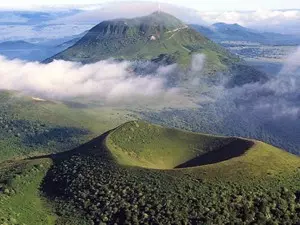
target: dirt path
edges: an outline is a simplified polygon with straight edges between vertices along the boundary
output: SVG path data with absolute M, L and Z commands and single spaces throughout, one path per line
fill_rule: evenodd
M 187 29 L 189 27 L 187 26 L 181 28 L 177 28 L 171 31 L 166 32 L 166 33 L 170 33 L 175 32 L 166 40 L 169 40 L 175 36 L 173 35 L 175 35 L 179 32 L 184 29 Z

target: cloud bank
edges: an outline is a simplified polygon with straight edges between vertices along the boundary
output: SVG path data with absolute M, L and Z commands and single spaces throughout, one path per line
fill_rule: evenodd
M 132 63 L 128 62 L 116 62 L 112 60 L 101 61 L 93 64 L 83 65 L 79 63 L 60 61 L 55 61 L 49 64 L 41 64 L 37 62 L 26 62 L 18 60 L 8 60 L 1 56 L 0 59 L 0 89 L 4 89 L 21 91 L 27 94 L 46 98 L 57 99 L 72 99 L 78 97 L 84 97 L 96 99 L 101 103 L 106 105 L 115 104 L 127 104 L 132 103 L 136 105 L 151 104 L 159 105 L 164 104 L 167 106 L 174 103 L 175 105 L 181 102 L 189 103 L 187 99 L 183 96 L 180 89 L 175 87 L 169 87 L 166 83 L 166 76 L 172 72 L 177 66 L 169 67 L 160 67 L 151 74 L 137 74 L 132 69 Z

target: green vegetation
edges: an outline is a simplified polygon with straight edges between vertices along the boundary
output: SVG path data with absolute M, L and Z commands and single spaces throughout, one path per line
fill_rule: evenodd
M 164 169 L 171 169 L 176 167 L 183 163 L 200 156 L 208 152 L 212 152 L 234 143 L 238 140 L 234 138 L 224 138 L 185 132 L 178 130 L 168 129 L 142 122 L 134 122 L 132 123 L 126 123 L 110 133 L 106 143 L 108 147 L 116 158 L 121 164 L 151 168 Z M 226 152 L 229 157 L 230 153 Z
M 300 219 L 300 162 L 299 158 L 262 142 L 232 137 L 222 137 L 200 134 L 165 128 L 140 121 L 130 122 L 118 125 L 136 116 L 123 110 L 79 104 L 75 101 L 69 102 L 38 101 L 26 96 L 20 96 L 10 92 L 1 92 L 0 125 L 0 160 L 5 162 L 0 163 L 0 224 L 66 224 L 70 225 L 111 224 L 285 224 L 296 224 Z M 117 128 L 69 152 L 63 152 L 117 126 Z M 189 122 L 190 126 L 196 126 L 198 121 Z M 19 159 L 29 156 L 37 156 L 30 159 Z M 55 152 L 50 156 L 39 156 Z M 4 161 L 12 158 L 16 160 Z
M 9 162 L 0 164 L 0 224 L 11 225 L 15 224 L 40 225 L 54 225 L 56 217 L 51 211 L 51 209 L 46 200 L 40 195 L 39 188 L 43 179 L 51 164 L 51 159 L 40 159 L 38 160 L 28 160 Z
M 66 102 L 66 103 L 50 101 L 39 101 L 27 96 L 23 96 L 18 93 L 2 91 L 0 91 L 0 162 L 13 158 L 26 157 L 48 153 L 60 152 L 72 149 L 81 144 L 116 126 L 133 118 L 134 114 L 130 114 L 125 110 L 102 107 L 98 107 L 86 105 L 80 107 L 74 102 Z
M 85 63 L 95 62 L 113 57 L 117 59 L 136 60 L 150 60 L 167 64 L 178 63 L 186 67 L 190 64 L 192 55 L 196 53 L 204 53 L 207 57 L 207 69 L 212 72 L 215 71 L 226 70 L 228 65 L 231 63 L 240 61 L 239 59 L 232 55 L 224 49 L 203 36 L 199 33 L 192 29 L 176 18 L 168 14 L 161 12 L 156 12 L 148 16 L 132 19 L 125 19 L 105 21 L 92 28 L 80 41 L 70 48 L 58 54 L 52 58 L 46 61 L 48 62 L 54 59 L 61 59 L 71 61 L 79 61 Z
M 144 17 L 129 19 L 121 19 L 104 21 L 94 27 L 81 39 L 76 44 L 62 52 L 46 60 L 46 63 L 53 61 L 54 59 L 61 60 L 80 62 L 85 64 L 113 58 L 118 61 L 127 60 L 136 62 L 151 62 L 160 65 L 178 64 L 183 71 L 176 81 L 182 85 L 188 79 L 184 74 L 190 66 L 194 55 L 199 54 L 205 54 L 205 60 L 203 70 L 197 76 L 205 75 L 212 79 L 220 72 L 228 78 L 233 78 L 229 85 L 230 87 L 259 81 L 263 82 L 268 79 L 265 74 L 247 65 L 239 58 L 190 27 L 171 15 L 161 12 L 156 12 L 152 14 Z M 190 87 L 189 81 L 187 86 Z
M 94 224 L 240 224 L 296 224 L 300 219 L 300 180 L 299 157 L 290 154 L 262 142 L 237 138 L 225 138 L 189 133 L 177 130 L 167 129 L 142 122 L 129 122 L 83 145 L 72 151 L 59 154 L 54 157 L 54 164 L 45 178 L 42 188 L 44 192 L 53 202 L 61 218 L 69 217 L 75 213 L 82 216 L 86 222 Z M 161 157 L 167 161 L 154 160 Z M 74 220 L 73 225 L 82 223 Z M 181 154 L 186 151 L 188 156 Z
M 223 137 L 187 132 L 181 130 L 166 128 L 139 121 L 125 123 L 109 133 L 106 139 L 106 145 L 117 161 L 119 163 L 132 166 L 139 166 L 148 168 L 163 169 L 168 169 L 190 167 L 194 167 L 187 169 L 193 172 L 196 170 L 203 170 L 209 174 L 208 178 L 216 176 L 222 170 L 222 180 L 227 177 L 231 179 L 239 177 L 240 169 L 246 168 L 239 166 L 243 164 L 249 165 L 248 170 L 241 175 L 248 180 L 259 178 L 267 173 L 273 174 L 297 171 L 299 166 L 300 158 L 262 142 L 237 138 Z
M 125 110 L 100 106 L 87 101 L 86 105 L 76 100 L 63 102 L 46 100 L 20 95 L 16 93 L 0 91 L 0 225 L 20 224 L 25 225 L 56 224 L 60 225 L 149 224 L 296 224 L 300 222 L 300 158 L 274 147 L 258 141 L 234 137 L 221 137 L 166 128 L 139 121 L 123 123 L 136 118 L 136 115 Z M 161 64 L 171 64 L 176 62 L 185 67 L 189 64 L 194 53 L 204 53 L 206 57 L 205 73 L 212 74 L 218 71 L 228 71 L 234 78 L 228 83 L 229 87 L 257 81 L 264 81 L 264 76 L 246 65 L 238 64 L 240 60 L 175 18 L 165 13 L 155 13 L 150 16 L 127 20 L 106 21 L 96 26 L 74 46 L 53 58 L 79 61 L 88 63 L 112 57 L 122 60 L 147 60 Z M 191 130 L 200 128 L 198 120 L 216 119 L 221 129 L 229 126 L 236 131 L 245 128 L 236 124 L 230 119 L 212 118 L 210 113 L 202 117 L 196 109 L 194 114 L 186 110 L 188 120 L 177 121 L 173 114 L 162 117 L 160 113 L 152 115 L 152 120 L 190 128 Z M 247 131 L 257 130 L 247 121 Z M 216 131 L 218 127 L 205 127 Z
M 291 120 L 285 119 L 284 120 L 264 119 L 264 115 L 251 114 L 251 113 L 241 110 L 234 102 L 221 100 L 221 101 L 204 104 L 203 103 L 199 109 L 169 109 L 157 111 L 151 111 L 149 110 L 141 112 L 141 118 L 152 123 L 161 125 L 167 127 L 177 128 L 195 132 L 207 133 L 210 134 L 232 136 L 239 136 L 263 141 L 272 145 L 278 147 L 296 155 L 300 155 L 300 142 L 298 129 L 300 121 L 292 119 Z

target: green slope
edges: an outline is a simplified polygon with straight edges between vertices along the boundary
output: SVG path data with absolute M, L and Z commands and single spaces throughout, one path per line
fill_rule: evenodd
M 213 136 L 184 132 L 179 130 L 169 129 L 140 122 L 130 122 L 119 127 L 110 133 L 106 142 L 108 148 L 113 154 L 115 156 L 119 163 L 127 165 L 138 166 L 149 168 L 164 169 L 172 169 L 182 164 L 200 156 L 208 152 L 212 152 L 234 143 L 238 140 L 234 138 L 215 137 Z
M 140 121 L 127 123 L 71 151 L 53 156 L 53 166 L 48 172 L 43 184 L 42 189 L 60 213 L 59 220 L 72 217 L 72 215 L 81 215 L 82 219 L 88 223 L 125 224 L 296 224 L 300 219 L 300 181 L 299 158 L 267 144 L 252 140 L 220 137 L 191 133 L 162 127 L 145 123 Z M 73 221 L 72 224 L 82 224 L 82 222 Z
M 13 224 L 48 225 L 54 225 L 55 223 L 56 217 L 46 199 L 41 194 L 39 189 L 43 179 L 51 165 L 51 159 L 38 159 L 36 160 L 21 160 L 8 162 L 0 164 L 0 224 L 7 225 Z
M 48 62 L 54 59 L 61 59 L 71 61 L 79 61 L 85 63 L 90 63 L 106 59 L 112 57 L 117 59 L 138 60 L 153 60 L 155 61 L 164 59 L 164 62 L 173 63 L 178 63 L 185 66 L 189 65 L 192 55 L 196 53 L 203 53 L 207 55 L 207 66 L 212 70 L 225 70 L 228 64 L 239 60 L 224 49 L 211 41 L 183 23 L 179 20 L 171 15 L 161 12 L 156 12 L 148 16 L 132 19 L 121 19 L 109 21 L 104 21 L 93 28 L 79 41 L 75 45 L 46 61 Z
M 128 111 L 120 109 L 85 104 L 81 104 L 75 101 L 64 102 L 47 100 L 43 101 L 33 99 L 31 96 L 26 96 L 16 92 L 0 91 L 0 162 L 14 158 L 22 158 L 31 156 L 64 151 L 69 150 L 95 137 L 104 132 L 129 120 L 132 120 L 132 116 L 128 115 Z
M 220 170 L 225 171 L 219 175 L 223 178 L 226 173 L 233 172 L 232 176 L 236 176 L 241 172 L 238 167 L 244 164 L 250 169 L 244 173 L 253 172 L 253 177 L 260 175 L 264 176 L 269 172 L 296 170 L 299 166 L 300 158 L 272 146 L 259 141 L 230 137 L 223 137 L 180 131 L 182 130 L 171 129 L 149 124 L 144 122 L 129 122 L 111 131 L 106 140 L 106 145 L 119 164 L 158 169 L 169 169 L 195 167 L 191 171 L 195 169 L 204 170 L 209 170 L 215 174 Z M 231 172 L 230 167 L 234 168 Z

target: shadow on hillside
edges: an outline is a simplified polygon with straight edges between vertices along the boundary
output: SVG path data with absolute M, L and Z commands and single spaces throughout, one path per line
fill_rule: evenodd
M 49 198 L 53 200 L 57 197 L 61 197 L 66 198 L 68 194 L 64 193 L 64 192 L 70 184 L 65 180 L 58 182 L 55 180 L 58 178 L 65 175 L 62 169 L 63 168 L 67 169 L 70 165 L 71 166 L 81 165 L 82 162 L 87 161 L 91 159 L 99 160 L 99 164 L 104 161 L 112 160 L 112 156 L 110 152 L 106 149 L 104 141 L 110 131 L 108 131 L 100 136 L 84 144 L 83 144 L 72 150 L 60 153 L 43 156 L 28 158 L 31 159 L 36 159 L 49 158 L 53 160 L 53 164 L 46 174 L 41 185 L 40 190 Z M 59 171 L 59 173 L 56 172 Z
M 209 152 L 205 154 L 192 159 L 175 167 L 176 168 L 183 168 L 200 166 L 205 165 L 212 164 L 228 160 L 232 158 L 238 157 L 242 155 L 250 148 L 254 145 L 254 142 L 240 139 L 238 139 L 233 141 L 225 146 L 224 146 L 219 149 Z
M 31 157 L 27 159 L 30 160 L 47 158 L 51 158 L 52 159 L 54 164 L 58 161 L 62 160 L 69 157 L 73 155 L 79 154 L 83 155 L 90 154 L 91 152 L 94 154 L 100 153 L 102 154 L 104 152 L 98 151 L 104 147 L 103 142 L 107 136 L 111 131 L 109 131 L 102 134 L 102 135 L 98 137 L 93 139 L 90 141 L 79 146 L 74 149 L 67 151 L 59 153 L 47 155 Z
M 174 168 L 176 169 L 194 167 L 211 164 L 217 163 L 231 159 L 242 155 L 254 145 L 254 142 L 246 140 L 240 139 L 236 139 L 230 143 L 218 149 L 204 154 L 190 160 L 179 165 Z M 33 157 L 27 159 L 31 160 L 36 159 L 51 158 L 53 161 L 53 165 L 57 165 L 56 164 L 75 155 L 88 156 L 96 157 L 100 159 L 113 159 L 112 153 L 106 149 L 105 144 L 103 143 L 107 136 L 111 131 L 108 131 L 100 136 L 72 150 L 60 153 Z

